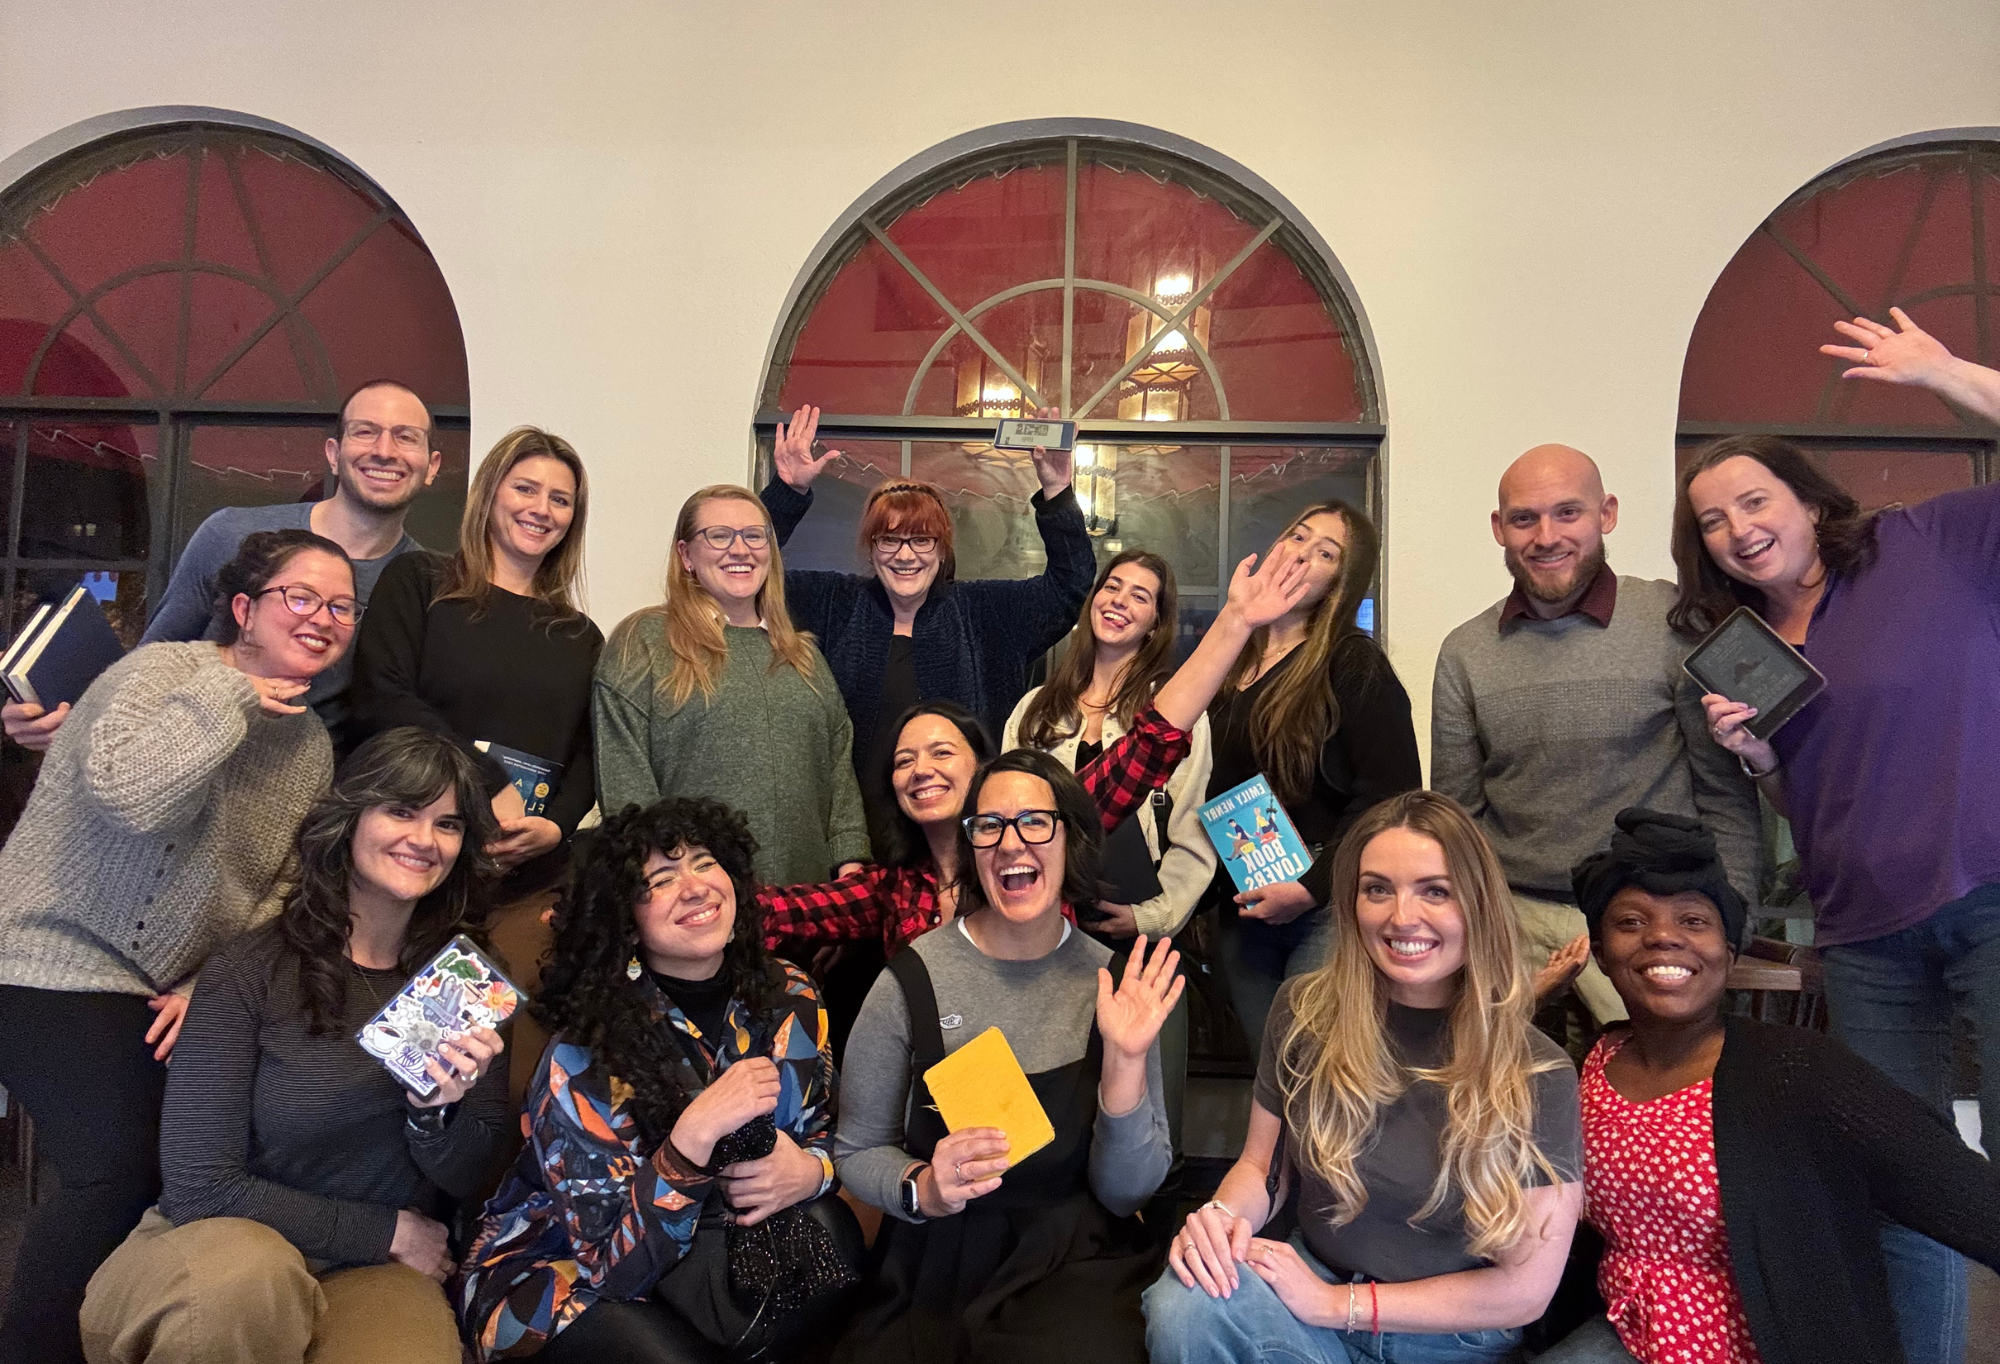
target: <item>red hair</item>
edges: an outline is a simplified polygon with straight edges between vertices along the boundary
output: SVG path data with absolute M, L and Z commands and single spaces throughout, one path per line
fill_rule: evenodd
M 941 555 L 938 581 L 952 582 L 955 572 L 954 524 L 940 490 L 932 484 L 893 479 L 875 488 L 865 505 L 859 530 L 859 546 L 864 562 L 873 569 L 875 540 L 883 534 L 926 535 L 937 538 Z

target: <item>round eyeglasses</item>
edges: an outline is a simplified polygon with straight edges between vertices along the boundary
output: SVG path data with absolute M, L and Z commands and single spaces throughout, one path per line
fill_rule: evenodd
M 977 848 L 990 848 L 999 844 L 1009 826 L 1013 827 L 1024 843 L 1037 845 L 1051 842 L 1060 823 L 1058 813 L 1052 810 L 1028 809 L 1010 817 L 984 813 L 965 817 L 962 824 L 972 845 Z
M 754 526 L 738 529 L 718 526 L 701 529 L 695 533 L 715 551 L 728 551 L 739 537 L 747 549 L 756 550 L 766 546 L 770 537 L 764 527 Z
M 310 618 L 324 606 L 337 624 L 349 627 L 356 625 L 364 612 L 364 605 L 355 598 L 326 599 L 312 589 L 298 585 L 268 587 L 255 595 L 260 597 L 274 593 L 281 594 L 281 599 L 288 610 L 301 617 Z

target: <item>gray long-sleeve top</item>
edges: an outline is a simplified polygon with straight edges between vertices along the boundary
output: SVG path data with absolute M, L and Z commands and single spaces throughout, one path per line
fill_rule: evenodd
M 1023 961 L 993 959 L 978 951 L 960 921 L 914 940 L 905 950 L 918 952 L 929 973 L 937 1000 L 947 1055 L 993 1026 L 999 1026 L 1024 1070 L 1031 1075 L 1079 1061 L 1085 1054 L 1095 1013 L 1098 969 L 1110 962 L 1110 950 L 1068 927 L 1062 944 L 1042 959 Z M 910 1110 L 913 1062 L 910 1020 L 901 988 L 892 973 L 883 972 L 870 989 L 850 1038 L 842 1071 L 840 1112 L 835 1151 L 838 1172 L 845 1186 L 872 1205 L 900 1219 L 899 1184 L 905 1170 L 918 1159 L 903 1146 Z M 1090 1190 L 1111 1213 L 1123 1216 L 1137 1211 L 1160 1185 L 1172 1163 L 1157 1039 L 1148 1054 L 1146 1098 L 1130 1113 L 1114 1116 L 1100 1110 L 1095 1120 L 1089 1170 Z
M 335 1266 L 386 1262 L 400 1208 L 436 1215 L 437 1195 L 472 1196 L 492 1157 L 507 1113 L 507 1065 L 503 1054 L 453 1110 L 441 1132 L 427 1135 L 410 1128 L 405 1090 L 354 1040 L 354 1034 L 407 979 L 401 971 L 351 969 L 343 1014 L 329 1033 L 310 1036 L 295 963 L 269 925 L 217 950 L 202 973 L 169 1068 L 161 1134 L 162 1212 L 177 1225 L 208 1217 L 241 1217 L 261 1222 L 282 1234 L 307 1258 Z

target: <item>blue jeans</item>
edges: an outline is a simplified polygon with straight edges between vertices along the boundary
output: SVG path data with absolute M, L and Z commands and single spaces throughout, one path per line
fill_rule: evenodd
M 1551 1349 L 1535 1357 L 1536 1364 L 1636 1364 L 1635 1358 L 1625 1348 L 1607 1317 L 1599 1315 L 1584 1323 Z
M 2000 1147 L 2000 884 L 1993 884 L 1946 905 L 1922 922 L 1884 937 L 1823 948 L 1825 986 L 1834 1034 L 1897 1084 L 1951 1116 L 1951 1023 L 1954 1010 L 1970 1018 L 1978 1039 L 1982 1075 L 1979 1101 L 1984 1142 L 1990 1153 Z M 1958 1364 L 1964 1353 L 1968 1289 L 1964 1262 L 1956 1253 L 1901 1226 L 1888 1225 L 1882 1234 L 1893 1302 L 1908 1364 Z
M 1330 936 L 1328 913 L 1323 906 L 1308 911 L 1288 924 L 1277 925 L 1239 917 L 1235 903 L 1226 899 L 1221 906 L 1217 949 L 1218 967 L 1254 1059 L 1259 1055 L 1265 1022 L 1282 981 L 1325 964 Z
M 1201 1286 L 1185 1287 L 1170 1268 L 1144 1294 L 1148 1353 L 1153 1364 L 1240 1364 L 1247 1361 L 1285 1361 L 1289 1364 L 1501 1364 L 1521 1359 L 1520 1329 L 1498 1329 L 1452 1334 L 1367 1333 L 1309 1326 L 1293 1315 L 1267 1283 L 1246 1267 L 1241 1272 L 1240 1285 L 1228 1299 L 1210 1297 Z M 1320 1278 L 1335 1283 L 1337 1277 L 1310 1254 L 1296 1235 L 1291 1243 Z

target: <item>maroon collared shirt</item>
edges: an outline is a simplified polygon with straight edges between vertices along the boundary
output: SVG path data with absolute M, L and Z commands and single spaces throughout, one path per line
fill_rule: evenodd
M 1584 614 L 1605 628 L 1610 625 L 1615 607 L 1617 591 L 1617 574 L 1606 564 L 1601 567 L 1577 602 L 1566 614 Z M 1517 582 L 1502 608 L 1497 624 L 1503 633 L 1516 621 L 1535 614 L 1521 585 Z

